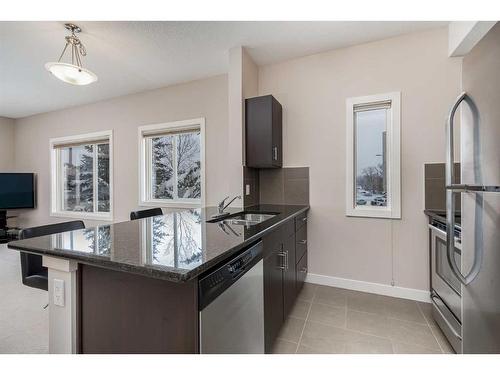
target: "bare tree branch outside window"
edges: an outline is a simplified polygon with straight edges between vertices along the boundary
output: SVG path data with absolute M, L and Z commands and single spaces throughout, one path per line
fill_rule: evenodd
M 87 212 L 94 212 L 94 191 L 97 191 L 97 211 L 102 212 L 110 212 L 110 169 L 109 144 L 90 144 L 88 145 L 80 145 L 62 148 L 59 153 L 61 163 L 62 191 L 62 211 Z M 97 171 L 94 171 L 94 161 L 97 157 Z
M 200 131 L 192 131 L 181 133 L 152 138 L 151 141 L 152 163 L 152 189 L 151 194 L 153 199 L 169 199 L 174 200 L 178 199 L 199 200 L 201 197 L 201 176 L 200 135 Z
M 386 109 L 374 109 L 356 112 L 355 117 L 355 121 L 356 153 L 355 157 L 356 163 L 356 205 L 359 206 L 369 205 L 374 206 L 387 206 L 386 156 L 386 129 L 387 113 Z
M 176 267 L 187 268 L 192 268 L 201 262 L 202 258 L 201 239 L 201 214 L 199 210 L 190 210 L 188 211 L 176 212 L 166 215 L 151 218 L 151 240 L 147 242 L 152 243 L 152 260 L 153 264 L 157 264 Z

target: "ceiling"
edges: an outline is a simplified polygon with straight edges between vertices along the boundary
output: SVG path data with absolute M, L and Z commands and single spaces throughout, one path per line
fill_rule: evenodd
M 66 31 L 63 26 L 64 22 L 0 22 L 0 116 L 17 118 L 93 102 L 220 74 L 227 72 L 228 64 L 228 49 L 240 45 L 245 46 L 257 65 L 264 65 L 319 52 L 367 42 L 427 29 L 446 26 L 448 22 L 241 22 L 100 22 L 76 22 L 84 31 L 79 35 L 89 54 L 83 59 L 83 65 L 97 74 L 99 78 L 97 82 L 88 86 L 72 86 L 54 78 L 44 68 L 45 62 L 57 60 L 63 48 Z

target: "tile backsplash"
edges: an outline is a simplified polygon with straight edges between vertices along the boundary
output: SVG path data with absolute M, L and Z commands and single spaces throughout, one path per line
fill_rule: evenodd
M 309 167 L 289 167 L 291 168 L 269 169 L 261 169 L 259 172 L 259 200 L 260 204 L 298 204 L 309 205 Z
M 437 211 L 446 211 L 446 200 L 445 177 L 445 163 L 430 163 L 424 165 L 425 195 L 425 209 Z M 455 173 L 455 183 L 460 182 L 460 163 L 454 163 Z M 455 203 L 456 211 L 460 211 L 461 207 L 460 195 L 456 195 L 456 199 Z
M 309 205 L 309 167 L 297 167 L 270 169 L 256 169 L 244 167 L 244 184 L 243 188 L 244 194 L 244 207 L 261 204 L 300 204 Z M 245 194 L 248 186 L 249 194 Z
M 259 170 L 252 168 L 244 167 L 244 181 L 243 190 L 244 198 L 243 203 L 244 201 L 244 207 L 248 207 L 250 206 L 259 204 L 260 198 L 260 194 L 259 190 L 260 186 L 259 179 Z M 246 193 L 247 185 L 250 193 L 248 196 Z

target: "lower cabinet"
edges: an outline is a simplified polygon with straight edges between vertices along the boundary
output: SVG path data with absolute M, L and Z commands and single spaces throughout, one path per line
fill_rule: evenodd
M 279 334 L 280 330 L 294 305 L 298 293 L 304 282 L 307 271 L 307 251 L 303 252 L 303 247 L 300 248 L 302 257 L 298 260 L 297 249 L 296 231 L 297 223 L 296 219 L 293 219 L 288 222 L 286 222 L 274 231 L 263 237 L 264 255 L 264 311 L 265 333 L 265 353 L 271 353 L 275 341 Z
M 265 352 L 270 353 L 275 340 L 278 335 L 284 319 L 283 300 L 283 290 L 282 281 L 283 277 L 282 272 L 282 264 L 281 245 L 277 250 L 272 252 L 268 257 L 264 259 L 263 265 L 264 271 L 264 311 L 265 333 Z
M 285 237 L 283 244 L 284 261 L 283 280 L 283 296 L 284 316 L 284 320 L 288 316 L 292 309 L 294 305 L 297 294 L 296 291 L 296 274 L 295 251 L 295 234 L 293 231 L 292 234 Z
M 298 262 L 296 265 L 296 294 L 298 295 L 304 284 L 307 273 L 307 251 Z

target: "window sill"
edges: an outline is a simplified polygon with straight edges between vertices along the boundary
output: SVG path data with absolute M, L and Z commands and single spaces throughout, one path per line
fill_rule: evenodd
M 105 221 L 113 222 L 113 216 L 108 213 L 98 213 L 82 212 L 60 211 L 55 212 L 51 212 L 50 217 L 57 217 L 70 218 L 86 220 Z
M 401 219 L 401 214 L 393 209 L 383 208 L 377 208 L 373 207 L 371 208 L 367 208 L 363 209 L 355 208 L 347 209 L 346 216 L 351 217 L 379 218 L 384 219 Z

